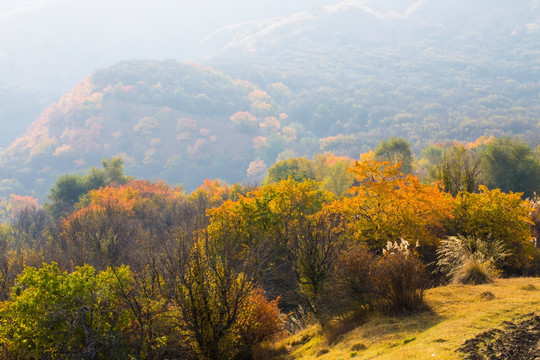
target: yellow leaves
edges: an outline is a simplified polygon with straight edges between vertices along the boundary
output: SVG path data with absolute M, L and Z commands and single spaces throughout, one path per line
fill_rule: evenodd
M 355 175 L 357 182 L 361 184 L 357 187 L 351 188 L 351 192 L 355 192 L 360 190 L 366 186 L 372 186 L 376 184 L 383 186 L 387 185 L 390 186 L 394 185 L 390 181 L 402 176 L 400 169 L 401 163 L 392 164 L 391 162 L 385 161 L 376 161 L 373 150 L 368 153 L 361 155 L 361 160 L 356 162 L 350 171 Z
M 400 163 L 394 164 L 385 161 L 381 162 L 374 160 L 374 154 L 370 152 L 362 156 L 360 161 L 356 162 L 351 171 L 355 175 L 358 185 L 349 190 L 351 197 L 338 200 L 334 206 L 336 210 L 345 214 L 349 224 L 349 230 L 357 240 L 364 241 L 371 247 L 380 248 L 388 241 L 394 241 L 399 238 L 403 237 L 410 240 L 418 240 L 429 243 L 436 239 L 436 230 L 440 228 L 444 219 L 451 216 L 452 199 L 436 186 L 422 184 L 416 176 L 408 175 L 404 178 L 400 170 Z
M 490 190 L 484 186 L 479 186 L 479 193 L 460 192 L 456 198 L 453 211 L 455 218 L 449 222 L 450 231 L 455 234 L 477 238 L 487 242 L 501 241 L 507 250 L 512 251 L 512 255 L 505 260 L 506 265 L 510 267 L 505 270 L 518 271 L 528 262 L 526 253 L 532 248 L 530 227 L 531 221 L 530 214 L 533 209 L 530 203 L 521 199 L 521 193 L 505 193 L 498 189 Z
M 460 222 L 461 230 L 472 235 L 473 233 L 487 235 L 488 232 L 494 236 L 506 237 L 511 238 L 510 233 L 514 233 L 513 239 L 527 240 L 531 236 L 527 225 L 532 224 L 530 217 L 530 213 L 534 210 L 529 202 L 521 199 L 521 193 L 504 193 L 499 189 L 489 190 L 486 186 L 480 185 L 478 194 L 462 192 L 456 197 L 455 212 L 457 219 L 467 219 L 466 223 Z

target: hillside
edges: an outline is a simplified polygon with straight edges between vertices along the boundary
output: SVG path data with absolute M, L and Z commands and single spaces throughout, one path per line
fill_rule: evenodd
M 462 357 L 457 351 L 466 341 L 484 332 L 495 328 L 503 330 L 516 329 L 510 323 L 518 324 L 531 316 L 525 316 L 540 309 L 540 278 L 498 279 L 494 284 L 473 286 L 453 285 L 431 289 L 426 294 L 426 301 L 430 311 L 397 317 L 378 316 L 348 332 L 336 330 L 331 335 L 335 340 L 330 343 L 317 327 L 311 327 L 278 343 L 273 351 L 283 353 L 275 358 L 281 359 L 385 359 L 457 359 Z M 521 348 L 526 345 L 522 341 Z M 536 329 L 536 336 L 540 335 Z
M 277 137 L 277 141 L 288 141 L 281 136 L 281 132 L 287 132 L 286 124 L 281 124 L 279 108 L 268 95 L 249 82 L 236 80 L 210 68 L 192 64 L 181 64 L 173 61 L 165 62 L 135 61 L 100 70 L 80 83 L 58 103 L 47 108 L 22 137 L 13 142 L 2 154 L 1 176 L 12 180 L 3 182 L 13 190 L 32 189 L 42 196 L 59 174 L 76 171 L 98 163 L 102 158 L 119 155 L 124 158 L 128 173 L 142 178 L 165 179 L 173 183 L 180 183 L 191 190 L 206 178 L 224 177 L 229 181 L 240 181 L 246 178 L 249 165 L 253 158 L 254 140 L 262 136 Z M 277 154 L 270 144 L 265 146 L 267 138 L 261 137 L 257 157 L 273 162 Z M 236 113 L 235 122 L 230 118 Z
M 540 7 L 536 1 L 509 4 L 503 1 L 470 3 L 458 1 L 442 5 L 431 1 L 387 1 L 382 2 L 368 1 L 316 1 L 286 6 L 281 2 L 269 7 L 269 13 L 247 9 L 225 21 L 216 22 L 217 29 L 198 30 L 205 56 L 200 58 L 201 65 L 176 61 L 127 61 L 95 71 L 56 104 L 47 108 L 23 135 L 13 141 L 0 155 L 0 194 L 25 193 L 44 198 L 53 181 L 61 174 L 98 165 L 101 158 L 119 155 L 125 159 L 127 173 L 140 178 L 163 179 L 191 191 L 206 178 L 221 178 L 228 182 L 257 182 L 277 159 L 326 152 L 358 158 L 359 154 L 375 147 L 382 139 L 397 136 L 407 139 L 416 154 L 431 143 L 454 141 L 473 141 L 482 136 L 520 136 L 534 148 L 539 145 L 540 117 L 540 52 L 537 46 L 540 36 Z M 10 101 L 0 105 L 0 116 L 23 122 L 30 117 L 20 109 L 33 108 L 38 101 L 34 95 L 25 102 Z
M 538 117 L 540 113 L 540 103 L 536 102 L 538 83 L 526 78 L 520 82 L 504 77 L 488 80 L 470 78 L 458 92 L 452 79 L 438 85 L 429 79 L 429 74 L 412 73 L 401 75 L 388 71 L 385 81 L 359 71 L 350 73 L 339 82 L 324 73 L 317 80 L 304 77 L 290 78 L 285 71 L 282 77 L 273 78 L 269 69 L 260 68 L 261 79 L 249 81 L 210 67 L 173 61 L 130 61 L 99 70 L 80 83 L 58 103 L 48 107 L 26 132 L 0 154 L 0 193 L 7 196 L 11 193 L 33 194 L 43 199 L 56 178 L 63 173 L 74 172 L 99 164 L 101 159 L 119 156 L 124 157 L 127 173 L 140 178 L 165 180 L 172 184 L 181 184 L 190 192 L 206 178 L 220 178 L 228 182 L 259 182 L 264 176 L 267 168 L 277 160 L 295 156 L 311 156 L 328 151 L 357 158 L 359 154 L 372 148 L 382 139 L 397 135 L 407 139 L 417 153 L 431 143 L 449 141 L 473 141 L 482 136 L 520 135 L 534 147 L 538 145 Z M 482 83 L 487 90 L 477 90 Z M 374 74 L 378 71 L 372 63 Z
M 539 87 L 540 71 L 537 44 L 540 38 L 539 16 L 540 8 L 536 2 L 523 2 L 519 4 L 459 1 L 442 4 L 431 1 L 349 1 L 318 7 L 292 15 L 253 24 L 248 28 L 227 28 L 215 34 L 231 33 L 221 56 L 213 60 L 213 65 L 235 76 L 242 74 L 257 84 L 281 81 L 292 90 L 291 117 L 308 119 L 310 127 L 320 138 L 348 134 L 347 142 L 374 146 L 382 137 L 401 136 L 407 138 L 418 152 L 428 142 L 470 139 L 485 135 L 519 134 L 537 145 L 538 137 Z

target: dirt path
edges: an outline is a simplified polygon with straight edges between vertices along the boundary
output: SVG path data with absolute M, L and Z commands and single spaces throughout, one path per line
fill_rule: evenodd
M 517 320 L 518 323 L 504 321 L 499 328 L 495 328 L 482 333 L 466 341 L 457 351 L 463 353 L 464 359 L 471 360 L 540 360 L 540 316 L 531 313 Z

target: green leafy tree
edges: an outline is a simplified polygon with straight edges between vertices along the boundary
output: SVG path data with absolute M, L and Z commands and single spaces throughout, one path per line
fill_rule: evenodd
M 51 189 L 49 197 L 50 202 L 47 206 L 49 212 L 55 219 L 59 219 L 67 215 L 72 212 L 76 203 L 78 203 L 82 196 L 89 191 L 114 183 L 119 184 L 125 184 L 131 179 L 124 175 L 123 160 L 119 157 L 113 157 L 115 158 L 102 160 L 103 169 L 92 167 L 84 174 L 68 174 L 60 176 Z
M 445 191 L 455 197 L 460 191 L 472 192 L 477 191 L 481 172 L 481 158 L 474 151 L 466 149 L 463 145 L 454 145 L 444 151 L 442 158 L 436 167 L 436 178 L 442 181 Z
M 495 140 L 487 144 L 481 153 L 484 165 L 485 184 L 492 188 L 498 188 L 505 192 L 513 191 L 516 192 L 523 192 L 526 197 L 532 197 L 535 192 L 540 193 L 540 153 L 536 152 L 525 142 L 516 138 L 503 137 Z
M 424 175 L 433 180 L 436 176 L 436 165 L 441 161 L 443 153 L 443 148 L 439 146 L 430 145 L 421 151 L 422 156 L 418 163 L 418 165 L 425 171 Z
M 313 161 L 316 175 L 315 179 L 322 182 L 322 188 L 331 192 L 338 196 L 344 195 L 354 182 L 354 175 L 349 171 L 350 167 L 354 164 L 354 160 L 348 157 L 339 157 L 329 153 L 322 155 L 316 155 Z
M 279 161 L 269 168 L 264 183 L 266 184 L 275 183 L 292 177 L 294 180 L 299 181 L 310 179 L 315 179 L 315 175 L 312 162 L 305 158 L 294 158 L 290 159 Z
M 2 355 L 7 358 L 46 359 L 50 358 L 67 359 L 78 358 L 119 359 L 126 358 L 129 351 L 126 347 L 124 330 L 128 329 L 132 319 L 132 313 L 118 302 L 114 288 L 114 283 L 110 281 L 109 270 L 98 275 L 91 266 L 86 265 L 69 274 L 61 271 L 54 262 L 51 266 L 46 264 L 40 269 L 28 267 L 18 276 L 9 301 L 4 302 L 0 310 L 0 330 Z M 127 282 L 131 276 L 127 267 L 116 268 L 116 276 Z
M 400 171 L 404 174 L 410 174 L 412 170 L 413 157 L 409 142 L 404 139 L 395 137 L 391 137 L 389 140 L 383 139 L 375 149 L 375 159 L 379 161 L 388 161 L 394 163 L 401 163 Z

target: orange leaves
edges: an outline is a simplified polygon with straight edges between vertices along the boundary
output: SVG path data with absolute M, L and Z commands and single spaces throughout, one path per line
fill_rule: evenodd
M 63 222 L 67 222 L 76 217 L 88 216 L 92 212 L 104 212 L 108 213 L 117 212 L 121 212 L 127 215 L 132 215 L 135 208 L 140 208 L 144 206 L 149 206 L 148 200 L 160 198 L 173 201 L 181 199 L 184 195 L 180 187 L 172 189 L 169 185 L 162 181 L 154 183 L 146 180 L 135 180 L 125 185 L 119 186 L 109 186 L 89 191 L 83 198 L 79 205 L 80 209 Z
M 452 199 L 435 186 L 422 184 L 416 176 L 409 175 L 404 178 L 400 170 L 400 164 L 375 161 L 372 155 L 368 153 L 358 162 L 354 166 L 351 171 L 355 175 L 358 185 L 351 188 L 349 192 L 352 196 L 338 201 L 333 206 L 344 213 L 349 222 L 349 229 L 354 238 L 366 242 L 372 248 L 380 249 L 388 241 L 393 241 L 402 237 L 411 241 L 418 240 L 424 243 L 430 243 L 434 241 L 442 230 L 442 223 L 444 219 L 451 217 Z
M 332 166 L 336 164 L 341 162 L 344 163 L 353 164 L 354 162 L 355 161 L 351 158 L 346 156 L 337 156 L 331 153 L 327 153 L 325 156 L 325 165 L 330 166 Z
M 218 206 L 224 201 L 228 199 L 231 194 L 231 188 L 225 182 L 218 179 L 211 180 L 205 179 L 202 185 L 199 186 L 190 196 L 191 199 L 205 200 L 209 203 L 209 207 L 213 207 Z
M 272 301 L 268 301 L 265 296 L 264 291 L 260 286 L 252 290 L 248 302 L 248 310 L 241 314 L 244 318 L 240 332 L 242 336 L 248 344 L 257 344 L 283 331 L 283 324 L 280 318 L 280 313 L 278 305 L 279 298 Z
M 484 135 L 478 138 L 473 142 L 470 142 L 466 144 L 466 148 L 468 149 L 472 149 L 480 147 L 480 146 L 485 145 L 491 143 L 495 140 L 495 137 L 492 135 L 488 137 Z
M 172 189 L 164 182 L 151 183 L 147 181 L 133 181 L 128 184 L 116 187 L 109 186 L 88 192 L 78 204 L 80 208 L 63 221 L 62 236 L 76 264 L 88 262 L 100 268 L 110 264 L 116 264 L 129 261 L 131 265 L 136 266 L 134 259 L 138 257 L 143 250 L 148 255 L 149 251 L 157 246 L 151 241 L 160 242 L 170 234 L 165 227 L 165 223 L 172 227 L 177 224 L 175 216 L 178 206 L 183 199 L 183 195 L 180 189 Z
M 400 163 L 392 164 L 391 162 L 383 161 L 376 161 L 373 151 L 361 155 L 361 160 L 356 162 L 350 171 L 355 175 L 357 181 L 360 185 L 351 189 L 350 192 L 354 193 L 359 191 L 363 188 L 370 187 L 376 184 L 381 185 L 393 185 L 388 182 L 403 175 L 400 170 L 401 165 Z
M 137 192 L 137 198 L 151 198 L 157 196 L 174 199 L 183 197 L 183 192 L 181 187 L 175 188 L 171 188 L 166 182 L 162 181 L 157 182 L 153 183 L 147 180 L 134 180 L 128 184 L 123 186 L 123 188 L 130 188 Z
M 94 216 L 99 213 L 104 214 L 114 212 L 121 212 L 130 213 L 133 209 L 135 202 L 135 198 L 137 195 L 137 191 L 129 187 L 117 188 L 108 186 L 96 190 L 92 190 L 87 194 L 83 200 L 87 204 L 77 211 L 71 214 L 68 218 L 63 220 L 64 226 L 67 226 L 75 220 Z
M 88 194 L 90 201 L 89 206 L 100 207 L 106 209 L 110 209 L 115 208 L 127 211 L 131 211 L 135 203 L 138 192 L 130 187 L 125 187 L 117 188 L 108 186 L 97 190 L 91 190 Z

